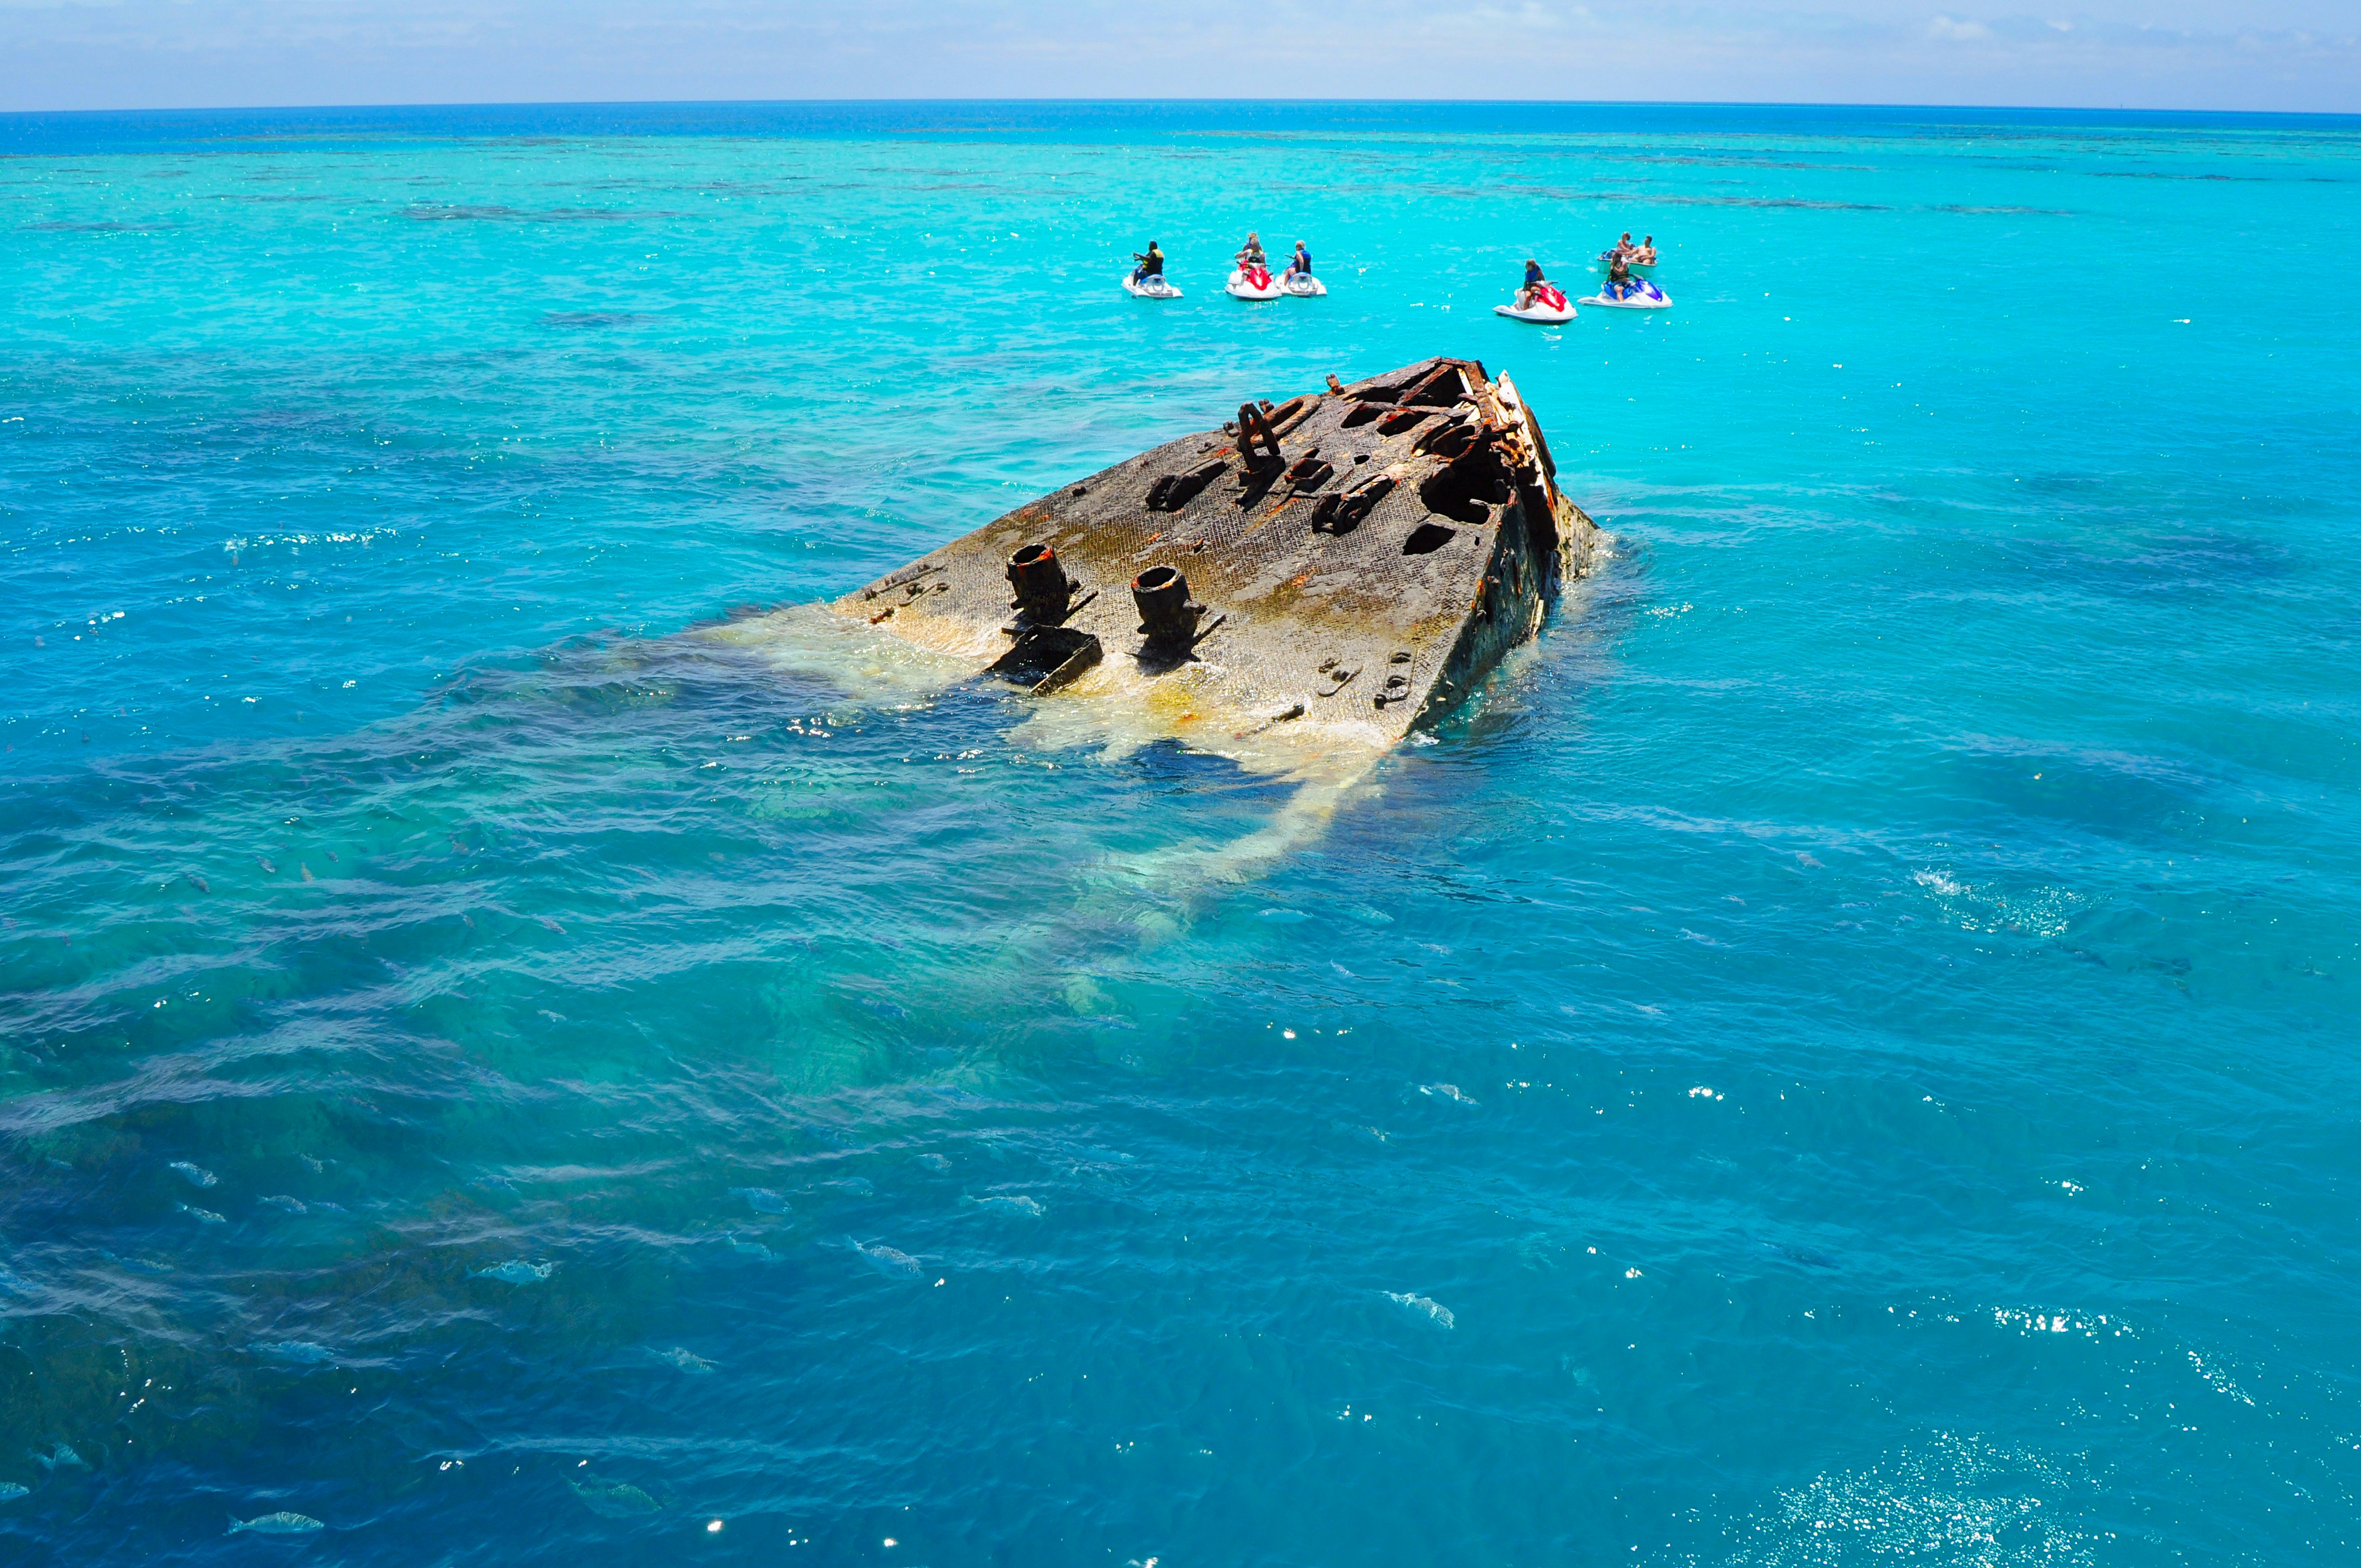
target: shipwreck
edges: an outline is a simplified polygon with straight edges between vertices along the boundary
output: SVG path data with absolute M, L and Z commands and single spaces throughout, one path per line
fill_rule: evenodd
M 1533 637 L 1567 583 L 1588 569 L 1600 540 L 1594 522 L 1562 494 L 1541 424 L 1506 374 L 1493 380 L 1476 360 L 1436 358 L 1347 386 L 1331 375 L 1326 391 L 1244 403 L 1222 428 L 1179 438 L 1030 502 L 835 601 L 832 609 L 1049 699 L 1111 698 L 1139 709 L 1159 729 L 1191 740 L 1312 738 L 1382 750 L 1451 713 L 1512 647 Z

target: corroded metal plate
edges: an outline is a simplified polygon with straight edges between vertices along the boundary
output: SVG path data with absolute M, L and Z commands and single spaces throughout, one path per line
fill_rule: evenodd
M 1558 490 L 1544 437 L 1506 376 L 1493 383 L 1476 361 L 1437 359 L 1279 404 L 1248 404 L 1224 427 L 1169 443 L 1031 502 L 835 602 L 834 609 L 1060 700 L 1067 696 L 1131 697 L 1171 730 L 1248 734 L 1298 725 L 1384 747 L 1454 707 L 1506 650 L 1534 633 L 1565 581 L 1587 567 L 1598 531 Z M 1133 585 L 1154 567 L 1171 567 L 1186 579 L 1185 613 L 1170 590 L 1137 604 Z M 1056 565 L 1048 588 L 1038 559 L 1044 544 Z M 1022 550 L 1031 563 L 1012 576 L 1011 559 Z M 1163 636 L 1142 615 L 1165 617 Z M 1074 652 L 1094 637 L 1098 656 Z

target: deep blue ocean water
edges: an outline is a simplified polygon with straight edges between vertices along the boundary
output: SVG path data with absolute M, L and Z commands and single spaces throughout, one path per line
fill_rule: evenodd
M 2361 1552 L 2361 122 L 2314 118 L 1653 107 L 893 105 L 340 111 L 0 119 L 0 1559 L 12 1563 L 1651 1564 L 2331 1564 Z M 1468 711 L 1305 814 L 1292 784 L 1174 745 L 1047 733 L 1009 693 L 941 680 L 806 609 L 1048 488 L 1235 409 L 1446 352 L 1514 374 L 1612 553 Z M 1620 230 L 1654 235 L 1674 310 L 1537 330 L 1494 318 L 1529 254 L 1572 279 Z M 1251 308 L 1218 292 L 1246 228 L 1312 244 L 1330 297 Z M 1115 280 L 1152 236 L 1189 298 L 1136 303 Z M 297 1537 L 225 1531 L 277 1511 L 325 1527 Z

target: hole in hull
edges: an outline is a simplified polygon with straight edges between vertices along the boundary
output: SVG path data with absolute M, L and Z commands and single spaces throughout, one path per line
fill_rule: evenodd
M 1490 521 L 1490 505 L 1510 499 L 1495 451 L 1487 445 L 1473 447 L 1421 484 L 1420 498 L 1428 511 L 1463 524 L 1479 525 Z

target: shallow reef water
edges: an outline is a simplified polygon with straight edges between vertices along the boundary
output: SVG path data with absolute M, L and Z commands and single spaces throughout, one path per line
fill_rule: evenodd
M 2361 1539 L 2356 941 L 2361 875 L 2354 429 L 2361 397 L 2361 122 L 2270 116 L 1515 106 L 891 104 L 0 116 L 0 1561 L 16 1563 L 849 1562 L 905 1564 L 2271 1564 L 2348 1562 Z M 812 608 L 1029 498 L 1235 409 L 1443 352 L 1514 375 L 1610 550 L 1471 707 L 1398 752 L 1311 779 L 1048 712 Z M 1495 318 L 1529 255 L 1569 280 L 1621 230 L 1654 235 L 1673 309 L 1535 328 Z M 1246 228 L 1312 247 L 1328 297 L 1249 307 L 1219 292 Z M 1153 236 L 1187 298 L 1133 302 L 1116 277 Z

